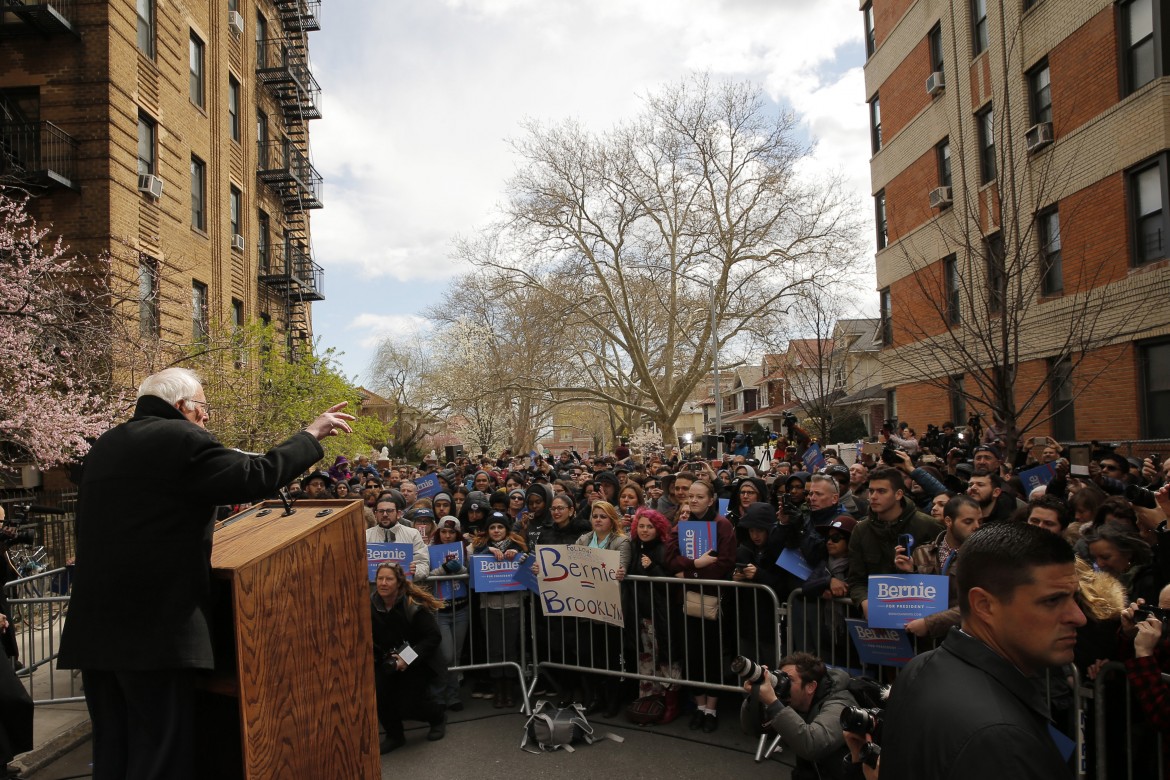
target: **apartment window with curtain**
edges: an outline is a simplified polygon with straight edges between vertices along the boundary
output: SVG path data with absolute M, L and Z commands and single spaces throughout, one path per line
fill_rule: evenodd
M 879 296 L 879 323 L 882 346 L 890 346 L 893 342 L 892 338 L 891 299 L 890 289 L 887 287 L 880 291 Z
M 945 321 L 950 325 L 961 323 L 961 290 L 956 255 L 951 254 L 943 259 L 943 266 L 946 301 L 945 306 Z
M 1041 272 L 1041 290 L 1045 295 L 1063 292 L 1063 273 L 1059 216 L 1057 208 L 1053 207 L 1040 213 L 1037 218 L 1038 237 L 1040 246 Z
M 1032 124 L 1052 123 L 1052 106 L 1050 76 L 1050 70 L 1046 59 L 1030 71 L 1028 75 L 1030 111 Z
M 155 259 L 145 256 L 140 256 L 138 272 L 138 296 L 140 320 L 140 335 L 145 338 L 158 338 L 160 329 L 159 280 L 158 265 Z
M 888 238 L 888 227 L 886 209 L 886 200 L 884 190 L 878 193 L 875 197 L 875 217 L 877 248 L 880 250 L 887 246 Z
M 209 310 L 208 289 L 206 284 L 193 280 L 192 285 L 192 309 L 191 313 L 192 321 L 192 337 L 195 342 L 205 342 L 209 334 Z
M 936 147 L 936 155 L 937 161 L 939 186 L 946 187 L 952 187 L 952 171 L 951 150 L 949 142 L 949 138 L 944 138 Z
M 191 102 L 200 108 L 205 106 L 204 72 L 205 60 L 204 43 L 195 33 L 191 31 L 189 42 L 189 76 L 190 82 L 189 89 Z
M 191 221 L 192 227 L 201 231 L 206 231 L 206 215 L 205 206 L 206 184 L 206 167 L 203 161 L 192 155 L 191 162 Z
M 230 227 L 232 235 L 242 235 L 241 212 L 241 205 L 242 197 L 241 192 L 237 187 L 231 186 L 229 192 L 229 201 Z
M 232 140 L 238 143 L 241 139 L 240 122 L 240 84 L 238 80 L 233 77 L 229 77 L 228 107 L 229 117 L 229 130 Z
M 138 152 L 137 171 L 138 175 L 154 174 L 156 170 L 157 126 L 153 119 L 141 112 L 138 117 Z
M 971 0 L 971 29 L 973 54 L 977 56 L 987 49 L 989 44 L 987 0 Z
M 267 170 L 269 161 L 268 147 L 269 129 L 269 119 L 265 112 L 257 110 L 257 150 L 258 166 L 260 170 Z
M 863 9 L 863 13 L 865 29 L 865 37 L 866 53 L 867 57 L 872 56 L 876 50 L 876 39 L 874 21 L 874 14 L 872 2 L 866 4 Z
M 1123 83 L 1125 95 L 1131 93 L 1157 78 L 1162 72 L 1158 59 L 1158 53 L 1161 48 L 1162 4 L 1147 0 L 1128 0 L 1120 4 L 1123 66 Z
M 994 111 L 991 105 L 976 115 L 978 131 L 978 137 L 980 164 L 981 184 L 986 184 L 995 180 L 997 175 L 994 124 Z
M 1160 155 L 1155 160 L 1132 171 L 1127 174 L 1131 205 L 1132 223 L 1131 227 L 1135 264 L 1139 265 L 1166 257 L 1167 217 L 1167 184 L 1165 155 Z
M 941 24 L 936 24 L 930 31 L 928 35 L 932 72 L 944 72 L 944 56 L 942 42 Z
M 871 150 L 874 155 L 882 149 L 882 135 L 881 120 L 880 99 L 878 94 L 875 94 L 869 104 L 871 128 Z
M 258 236 L 257 254 L 259 267 L 262 273 L 267 273 L 269 268 L 270 260 L 270 247 L 269 243 L 270 223 L 269 215 L 262 210 L 258 212 L 257 226 Z
M 1049 359 L 1051 425 L 1053 438 L 1068 441 L 1076 439 L 1075 411 L 1075 399 L 1072 380 L 1072 364 L 1070 359 L 1066 358 L 1058 361 Z

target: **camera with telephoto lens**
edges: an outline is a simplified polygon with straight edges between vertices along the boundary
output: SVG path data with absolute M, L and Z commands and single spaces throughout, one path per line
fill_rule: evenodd
M 841 710 L 840 717 L 841 728 L 845 731 L 860 735 L 868 734 L 873 735 L 876 739 L 879 734 L 883 720 L 883 710 L 876 708 L 864 708 L 856 706 L 850 706 Z
M 1126 486 L 1124 493 L 1125 498 L 1133 504 L 1139 507 L 1150 509 L 1156 508 L 1156 500 L 1153 492 L 1138 485 L 1131 484 Z
M 783 672 L 776 673 L 768 670 L 744 656 L 738 656 L 731 663 L 731 670 L 735 673 L 745 682 L 754 684 L 765 680 L 773 687 L 778 698 L 782 700 L 788 699 L 791 691 L 792 679 L 787 673 Z
M 11 544 L 26 544 L 30 545 L 35 544 L 36 538 L 36 533 L 34 528 L 22 527 L 19 523 L 4 523 L 0 528 L 4 530 L 0 535 L 0 545 Z

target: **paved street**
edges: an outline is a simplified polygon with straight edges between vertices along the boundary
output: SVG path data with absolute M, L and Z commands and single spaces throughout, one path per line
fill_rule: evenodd
M 473 761 L 481 776 L 519 778 L 562 778 L 586 771 L 591 775 L 630 778 L 694 777 L 707 775 L 734 776 L 739 780 L 789 780 L 791 759 L 786 756 L 756 765 L 754 760 L 755 741 L 741 734 L 731 700 L 721 701 L 721 729 L 709 735 L 688 730 L 685 717 L 666 727 L 633 727 L 620 717 L 609 722 L 602 718 L 590 719 L 600 732 L 611 731 L 625 738 L 624 744 L 606 740 L 593 745 L 579 745 L 573 754 L 563 751 L 538 755 L 528 754 L 519 748 L 525 718 L 519 714 L 503 714 L 484 700 L 469 699 L 466 711 L 452 714 L 446 739 L 436 743 L 425 742 L 425 727 L 418 723 L 407 730 L 407 745 L 382 759 L 383 778 L 451 776 L 443 767 L 466 767 Z M 28 776 L 28 780 L 63 780 L 90 776 L 91 744 L 87 741 L 41 770 Z

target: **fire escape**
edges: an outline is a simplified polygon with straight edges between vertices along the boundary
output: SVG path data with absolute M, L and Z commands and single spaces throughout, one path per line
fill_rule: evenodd
M 54 123 L 40 119 L 38 89 L 30 88 L 0 90 L 0 184 L 6 181 L 26 187 L 61 187 L 77 190 L 77 141 Z M 77 35 L 73 17 L 75 0 L 0 0 L 0 46 L 9 46 L 8 39 L 36 37 L 47 39 L 63 34 Z
M 284 240 L 261 254 L 259 280 L 282 298 L 285 308 L 286 336 L 290 359 L 294 359 L 311 338 L 307 303 L 323 300 L 323 268 L 312 260 L 308 210 L 321 208 L 322 179 L 309 160 L 308 121 L 320 118 L 320 87 L 310 71 L 308 56 L 308 32 L 319 29 L 318 14 L 321 0 L 274 0 L 279 15 L 281 35 L 257 42 L 257 80 L 268 88 L 279 106 L 283 122 L 283 134 L 279 140 L 266 139 L 259 147 L 258 176 L 281 200 L 284 220 Z

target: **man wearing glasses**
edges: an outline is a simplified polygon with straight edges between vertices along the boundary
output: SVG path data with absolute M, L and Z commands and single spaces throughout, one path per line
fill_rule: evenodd
M 216 506 L 266 499 L 325 455 L 319 440 L 350 430 L 344 402 L 330 408 L 300 432 L 263 454 L 250 454 L 223 446 L 205 428 L 211 412 L 199 378 L 188 369 L 170 368 L 148 377 L 140 386 L 134 416 L 99 437 L 74 480 L 80 485 L 76 527 L 78 552 L 69 615 L 60 640 L 59 668 L 80 669 L 93 729 L 93 777 L 98 780 L 151 777 L 192 778 L 194 764 L 194 681 L 198 671 L 214 668 L 210 631 L 212 529 Z M 140 473 L 144 462 L 158 478 L 142 482 L 131 502 L 124 491 L 127 477 Z
M 409 543 L 414 548 L 411 567 L 413 581 L 418 582 L 426 578 L 429 572 L 429 555 L 426 544 L 418 530 L 398 522 L 402 513 L 391 494 L 383 494 L 378 500 L 375 510 L 375 519 L 378 524 L 366 530 L 366 539 L 368 543 Z

